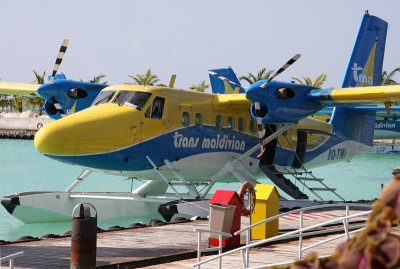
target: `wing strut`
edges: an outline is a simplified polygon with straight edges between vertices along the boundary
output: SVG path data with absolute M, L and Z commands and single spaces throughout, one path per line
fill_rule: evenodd
M 81 173 L 79 174 L 77 178 L 65 191 L 66 192 L 70 192 L 78 185 L 87 177 L 93 172 L 91 170 L 83 169 Z
M 160 172 L 160 167 L 159 169 L 147 154 L 146 157 L 147 159 L 153 167 L 159 174 L 163 180 L 167 183 L 167 185 L 171 187 L 171 188 L 175 193 L 178 197 L 178 198 L 182 200 L 183 198 L 180 193 L 176 190 L 169 180 Z

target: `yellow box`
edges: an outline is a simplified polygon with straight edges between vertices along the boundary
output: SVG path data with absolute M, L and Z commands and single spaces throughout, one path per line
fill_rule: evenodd
M 279 201 L 281 197 L 278 191 L 274 185 L 258 184 L 255 186 L 256 196 L 256 201 L 255 208 L 251 216 L 252 217 L 251 222 L 253 224 L 274 216 L 279 214 Z M 279 219 L 277 219 L 258 226 L 252 229 L 251 234 L 253 239 L 264 239 L 278 235 L 279 227 Z

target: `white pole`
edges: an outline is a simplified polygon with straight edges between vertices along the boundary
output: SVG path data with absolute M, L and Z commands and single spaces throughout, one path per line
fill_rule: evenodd
M 299 235 L 299 259 L 302 259 L 302 253 L 303 237 L 302 232 L 300 232 Z M 302 229 L 303 227 L 303 210 L 300 211 L 300 215 L 299 222 L 300 220 L 300 225 L 299 229 Z

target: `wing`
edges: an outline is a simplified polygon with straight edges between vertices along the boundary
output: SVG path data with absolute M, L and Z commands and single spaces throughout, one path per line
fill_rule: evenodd
M 353 108 L 355 108 L 360 111 L 372 111 L 376 112 L 376 116 L 379 117 L 387 117 L 387 111 L 386 107 L 382 106 L 356 106 Z M 333 108 L 331 107 L 325 107 L 313 115 L 316 116 L 332 116 Z M 391 118 L 396 119 L 400 118 L 400 107 L 398 106 L 391 106 L 390 109 Z
M 0 94 L 20 95 L 27 95 L 36 93 L 38 88 L 42 85 L 40 84 L 30 84 L 24 83 L 4 82 L 0 82 Z
M 313 100 L 317 99 L 319 103 L 326 104 L 330 106 L 345 106 L 361 104 L 362 105 L 369 105 L 392 104 L 396 104 L 400 102 L 400 85 L 391 85 L 389 86 L 361 87 L 349 88 L 333 89 L 325 90 L 319 89 L 311 91 L 311 96 Z
M 250 109 L 251 103 L 251 101 L 247 99 L 246 95 L 244 94 L 216 94 L 213 100 L 213 104 L 216 109 L 221 109 L 219 110 L 228 109 Z

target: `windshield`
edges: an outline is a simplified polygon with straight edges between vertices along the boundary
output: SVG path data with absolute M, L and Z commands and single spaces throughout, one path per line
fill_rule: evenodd
M 107 103 L 111 100 L 114 95 L 116 91 L 102 91 L 104 92 L 100 92 L 99 94 L 93 102 L 92 105 L 93 106 L 105 103 Z
M 112 103 L 116 103 L 120 105 L 126 105 L 135 108 L 140 111 L 149 99 L 151 95 L 152 94 L 147 92 L 131 91 L 119 91 Z

